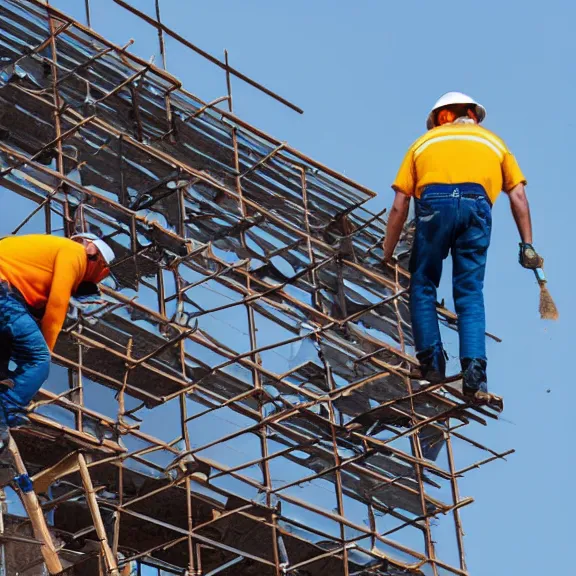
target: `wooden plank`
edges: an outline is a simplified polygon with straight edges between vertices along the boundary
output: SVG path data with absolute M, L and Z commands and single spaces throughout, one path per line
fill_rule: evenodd
M 50 485 L 60 478 L 77 471 L 79 466 L 77 456 L 79 452 L 73 452 L 65 457 L 53 466 L 44 470 L 43 470 L 31 478 L 36 492 L 41 493 L 47 492 Z

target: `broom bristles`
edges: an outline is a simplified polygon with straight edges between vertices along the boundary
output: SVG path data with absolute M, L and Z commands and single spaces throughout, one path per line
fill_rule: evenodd
M 540 283 L 540 301 L 539 308 L 541 319 L 550 320 L 557 320 L 559 316 L 557 308 L 551 295 L 549 292 L 545 283 Z

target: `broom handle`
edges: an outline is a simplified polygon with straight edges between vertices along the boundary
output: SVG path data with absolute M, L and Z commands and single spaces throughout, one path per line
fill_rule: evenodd
M 547 281 L 546 277 L 542 268 L 536 268 L 535 270 L 534 268 L 534 273 L 539 284 L 545 284 Z

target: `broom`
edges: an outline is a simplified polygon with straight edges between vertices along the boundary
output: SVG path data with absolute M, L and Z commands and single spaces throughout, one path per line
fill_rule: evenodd
M 557 320 L 559 316 L 557 308 L 551 295 L 548 290 L 546 277 L 542 268 L 535 268 L 534 272 L 540 288 L 540 297 L 539 310 L 541 319 L 550 320 Z

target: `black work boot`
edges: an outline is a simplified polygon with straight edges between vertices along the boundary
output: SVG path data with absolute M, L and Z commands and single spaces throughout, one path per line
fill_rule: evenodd
M 486 372 L 487 364 L 486 360 L 482 359 L 477 359 L 463 358 L 461 361 L 463 380 L 463 393 L 467 396 L 473 396 L 477 391 L 487 393 L 487 376 Z
M 416 356 L 419 361 L 421 378 L 433 384 L 441 383 L 445 381 L 446 377 L 446 366 L 447 354 L 441 346 L 439 347 L 433 347 L 421 352 L 417 353 Z
M 9 428 L 17 428 L 31 425 L 31 422 L 27 415 L 25 410 L 16 408 L 9 409 L 3 408 L 3 417 Z M 12 389 L 14 388 L 14 384 L 12 380 L 8 379 L 0 380 L 0 387 L 6 387 Z
M 487 386 L 487 376 L 486 372 L 487 362 L 483 359 L 473 359 L 465 358 L 461 360 L 463 379 L 463 394 L 476 404 L 489 405 L 501 410 L 503 409 L 503 403 L 502 398 L 489 393 Z

